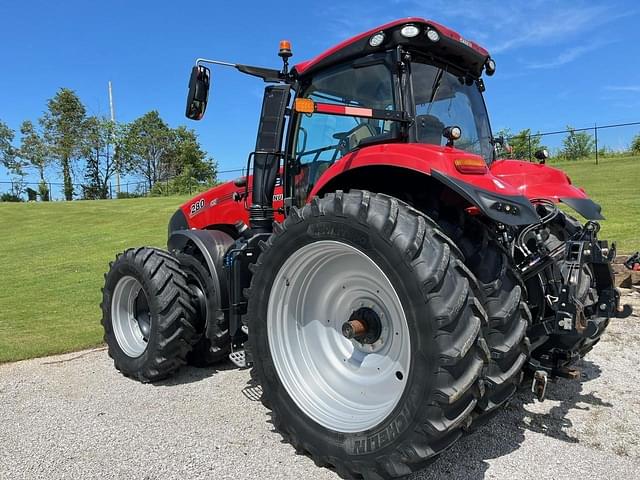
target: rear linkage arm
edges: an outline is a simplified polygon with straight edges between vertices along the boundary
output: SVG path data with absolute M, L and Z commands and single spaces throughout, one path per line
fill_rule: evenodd
M 616 254 L 616 248 L 614 243 L 609 249 L 607 242 L 597 240 L 596 235 L 601 226 L 596 222 L 590 220 L 575 237 L 565 243 L 565 282 L 561 285 L 556 305 L 558 306 L 554 317 L 533 326 L 530 331 L 532 335 L 552 335 L 573 334 L 577 333 L 585 337 L 591 337 L 598 333 L 601 327 L 606 325 L 609 317 L 617 317 L 622 318 L 631 314 L 630 306 L 620 307 L 620 294 L 614 287 L 613 273 L 610 265 Z M 577 293 L 583 273 L 583 269 L 586 264 L 590 265 L 594 276 L 598 298 L 598 302 L 594 312 L 585 312 L 585 308 L 577 297 Z

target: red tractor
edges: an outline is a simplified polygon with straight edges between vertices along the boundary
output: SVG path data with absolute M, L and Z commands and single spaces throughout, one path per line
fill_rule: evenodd
M 573 365 L 598 342 L 610 319 L 621 311 L 610 265 L 616 249 L 597 239 L 601 209 L 562 172 L 539 163 L 496 159 L 496 147 L 482 93 L 486 88 L 481 74 L 494 75 L 495 63 L 486 50 L 436 22 L 408 17 L 365 32 L 291 68 L 289 42 L 280 43 L 281 70 L 199 59 L 191 74 L 186 116 L 200 121 L 207 105 L 211 74 L 204 64 L 224 65 L 266 81 L 255 150 L 246 160 L 251 175 L 203 192 L 179 208 L 169 222 L 168 251 L 142 247 L 119 254 L 106 277 L 102 307 L 105 338 L 118 371 L 144 382 L 165 378 L 187 362 L 206 365 L 229 358 L 238 366 L 251 368 L 276 427 L 293 446 L 346 477 L 391 478 L 414 472 L 456 441 L 468 428 L 510 399 L 528 371 L 534 393 L 542 400 L 548 377 L 579 377 Z M 584 225 L 557 207 L 560 201 L 587 219 Z

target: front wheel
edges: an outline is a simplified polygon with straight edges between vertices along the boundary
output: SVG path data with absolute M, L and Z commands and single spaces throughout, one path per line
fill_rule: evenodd
M 334 466 L 340 475 L 385 478 L 401 476 L 423 467 L 428 460 L 458 439 L 482 393 L 481 374 L 489 355 L 480 333 L 486 318 L 472 288 L 475 282 L 450 244 L 429 219 L 394 198 L 365 192 L 336 192 L 292 212 L 265 246 L 252 280 L 247 318 L 250 337 L 247 347 L 254 362 L 253 373 L 262 386 L 264 403 L 272 409 L 274 424 L 296 448 L 311 455 L 318 464 Z
M 116 368 L 124 374 L 144 382 L 154 381 L 167 377 L 186 363 L 186 357 L 196 332 L 193 324 L 195 311 L 192 302 L 192 295 L 187 284 L 187 278 L 176 259 L 166 252 L 153 248 L 143 247 L 136 249 L 130 249 L 117 256 L 105 278 L 102 303 L 104 338 Z

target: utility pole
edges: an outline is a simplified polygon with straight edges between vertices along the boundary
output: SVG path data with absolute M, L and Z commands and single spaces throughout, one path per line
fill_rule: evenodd
M 109 103 L 111 120 L 115 128 L 115 117 L 113 104 L 112 83 L 110 80 L 108 83 Z M 120 166 L 116 164 L 115 166 L 116 180 L 116 193 L 119 194 L 120 192 L 120 174 L 119 170 Z M 112 153 L 115 154 L 115 151 Z

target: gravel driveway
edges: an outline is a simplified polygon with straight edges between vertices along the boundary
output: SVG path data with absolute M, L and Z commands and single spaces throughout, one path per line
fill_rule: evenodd
M 268 412 L 258 400 L 259 390 L 251 386 L 248 372 L 235 370 L 226 364 L 219 369 L 183 369 L 176 378 L 154 385 L 143 385 L 117 374 L 103 348 L 84 352 L 0 365 L 0 479 L 43 478 L 120 478 L 151 479 L 186 478 L 337 479 L 336 473 L 315 466 L 311 460 L 298 454 L 273 431 Z M 515 399 L 488 424 L 464 438 L 428 468 L 410 479 L 514 479 L 609 478 L 640 479 L 640 318 L 637 313 L 625 320 L 613 320 L 603 340 L 581 364 L 582 382 L 562 380 L 550 385 L 546 402 L 537 404 L 525 389 Z M 640 292 L 626 291 L 624 299 L 640 311 Z

